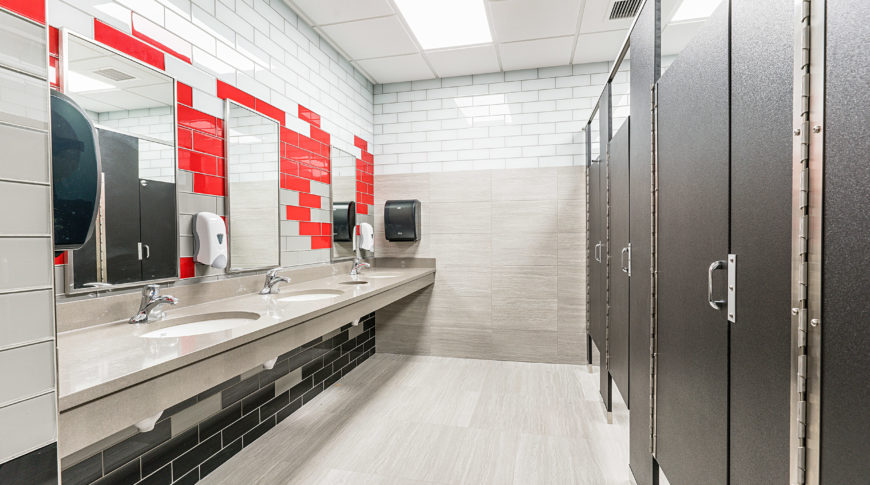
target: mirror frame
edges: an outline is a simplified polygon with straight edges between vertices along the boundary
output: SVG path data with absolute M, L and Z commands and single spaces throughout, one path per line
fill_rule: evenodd
M 178 102 L 177 81 L 175 77 L 125 53 L 63 26 L 59 32 L 59 48 L 58 84 L 60 92 L 66 92 L 69 69 L 69 47 L 71 39 L 76 39 L 104 49 L 110 53 L 118 56 L 165 76 L 172 82 L 173 140 L 171 145 L 173 149 L 173 166 L 175 171 L 176 185 L 175 196 L 176 200 L 175 231 L 176 248 L 175 263 L 175 276 L 173 277 L 119 284 L 108 283 L 104 285 L 94 287 L 74 288 L 74 272 L 73 267 L 74 251 L 66 250 L 67 260 L 64 269 L 64 295 L 73 296 L 99 292 L 108 290 L 138 288 L 151 284 L 156 284 L 176 282 L 180 280 L 180 270 L 179 266 L 180 252 L 179 236 L 180 232 L 178 212 L 179 198 L 177 181 L 178 175 Z M 94 121 L 94 129 L 105 129 L 124 134 L 129 134 L 122 131 L 101 126 Z M 147 141 L 156 141 L 151 138 Z M 166 142 L 160 139 L 161 144 Z
M 224 117 L 223 121 L 225 129 L 224 138 L 224 145 L 226 170 L 224 208 L 225 217 L 230 221 L 227 225 L 227 265 L 225 269 L 227 274 L 235 274 L 254 271 L 268 270 L 281 266 L 281 226 L 280 205 L 281 197 L 280 166 L 281 143 L 280 132 L 281 126 L 278 121 L 235 101 L 227 98 L 224 104 Z M 277 228 L 278 240 L 276 249 L 277 261 L 274 265 L 247 267 L 233 267 L 232 248 L 232 238 L 230 232 L 232 218 L 231 209 L 230 164 L 230 139 L 229 134 L 230 108 L 234 106 L 246 110 L 252 113 L 263 117 L 267 122 L 274 123 L 278 138 L 277 142 L 278 164 L 277 171 L 278 177 L 275 183 L 275 192 L 279 208 L 275 223 Z
M 357 177 L 358 171 L 356 165 L 357 157 L 352 153 L 340 148 L 333 144 L 330 147 L 330 225 L 333 229 L 333 234 L 329 235 L 332 238 L 330 252 L 330 263 L 334 263 L 354 260 L 355 256 L 352 249 L 351 255 L 345 256 L 336 256 L 335 254 L 334 227 L 334 212 L 333 205 L 336 201 L 335 196 L 335 177 L 336 179 L 335 166 L 332 157 L 335 152 L 340 152 L 347 155 L 352 158 L 354 163 L 353 168 L 353 177 L 354 183 L 353 196 L 351 201 L 355 203 L 355 208 L 357 201 L 356 185 L 358 181 Z M 354 236 L 352 235 L 352 241 Z

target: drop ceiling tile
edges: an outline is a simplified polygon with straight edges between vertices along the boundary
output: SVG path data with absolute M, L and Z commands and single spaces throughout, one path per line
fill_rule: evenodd
M 628 32 L 628 29 L 615 31 L 591 33 L 586 34 L 582 33 L 578 36 L 578 40 L 573 61 L 574 64 L 586 63 L 590 62 L 613 61 L 616 57 Z
M 432 51 L 427 51 L 425 55 L 437 76 L 444 77 L 495 72 L 500 71 L 495 46 L 491 45 L 478 46 Z
M 356 61 L 359 66 L 373 77 L 377 83 L 385 83 L 430 79 L 435 77 L 420 54 L 414 54 L 410 55 L 406 55 Z
M 492 23 L 499 41 L 504 42 L 570 35 L 575 33 L 582 2 L 581 0 L 536 0 L 534 1 L 490 1 L 489 5 L 492 17 Z M 592 3 L 601 0 L 587 0 Z
M 355 0 L 351 1 L 343 0 L 284 0 L 286 2 L 295 4 L 301 10 L 317 25 L 336 23 L 364 19 L 394 14 L 394 12 L 388 0 Z
M 353 59 L 362 59 L 415 53 L 417 49 L 411 38 L 405 30 L 396 16 L 322 26 L 323 31 Z
M 571 64 L 571 54 L 574 42 L 574 36 L 566 36 L 547 39 L 507 43 L 499 46 L 504 71 L 554 66 Z

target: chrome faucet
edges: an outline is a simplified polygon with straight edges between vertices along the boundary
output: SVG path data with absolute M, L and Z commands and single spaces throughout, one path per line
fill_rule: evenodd
M 278 276 L 278 272 L 286 268 L 279 267 L 268 271 L 265 277 L 264 287 L 260 290 L 259 294 L 263 295 L 274 294 L 278 292 L 277 285 L 280 283 L 290 283 L 292 280 L 288 277 Z
M 362 257 L 361 250 L 359 246 L 359 237 L 357 229 L 360 226 L 358 225 L 354 227 L 353 236 L 353 245 L 355 249 L 355 256 L 352 269 L 350 273 L 351 276 L 358 276 L 361 270 L 365 268 L 369 268 L 372 266 L 368 263 L 364 262 Z
M 178 299 L 169 295 L 159 295 L 160 288 L 159 285 L 154 284 L 143 287 L 142 296 L 138 312 L 130 318 L 129 323 L 133 324 L 148 323 L 149 315 L 152 310 L 158 306 L 164 304 L 169 304 L 174 305 L 178 303 Z

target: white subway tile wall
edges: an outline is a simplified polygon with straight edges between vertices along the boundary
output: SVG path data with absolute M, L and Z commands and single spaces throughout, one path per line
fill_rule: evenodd
M 45 447 L 52 448 L 57 436 L 55 382 L 55 342 L 52 270 L 52 225 L 48 137 L 48 64 L 45 27 L 11 14 L 0 8 L 0 88 L 0 138 L 5 152 L 0 167 L 0 316 L 0 403 L 0 429 L 4 430 L 0 444 L 0 465 Z M 17 480 L 13 470 L 3 476 Z M 57 456 L 53 454 L 46 459 L 50 462 Z
M 585 165 L 585 135 L 582 130 L 597 102 L 612 65 L 605 62 L 587 64 L 378 85 L 374 87 L 375 158 L 375 174 L 388 174 Z M 629 68 L 625 62 L 613 80 L 614 106 L 614 129 L 618 128 L 629 112 Z

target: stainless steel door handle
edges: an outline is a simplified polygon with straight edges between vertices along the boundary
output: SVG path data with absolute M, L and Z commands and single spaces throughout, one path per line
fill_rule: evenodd
M 628 274 L 629 272 L 628 266 L 627 266 L 625 262 L 626 258 L 625 257 L 629 250 L 629 247 L 624 247 L 621 251 L 621 256 L 620 260 L 621 264 L 621 271 Z
M 727 262 L 723 260 L 712 262 L 708 269 L 708 285 L 707 294 L 708 304 L 714 309 L 719 310 L 726 301 L 724 300 L 713 300 L 713 271 L 727 267 Z
M 594 246 L 593 254 L 593 258 L 596 262 L 601 263 L 601 259 L 600 252 L 602 244 L 603 243 L 599 242 Z

